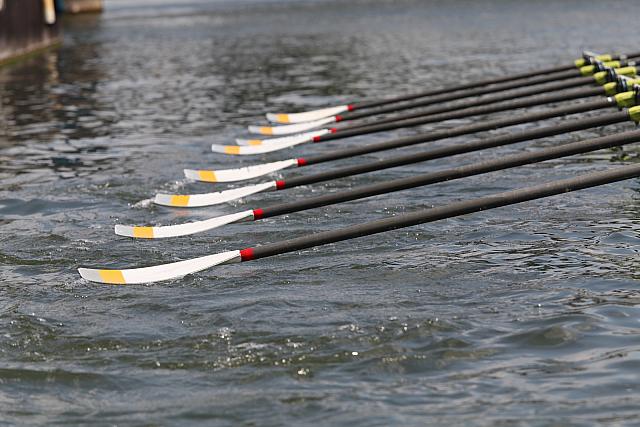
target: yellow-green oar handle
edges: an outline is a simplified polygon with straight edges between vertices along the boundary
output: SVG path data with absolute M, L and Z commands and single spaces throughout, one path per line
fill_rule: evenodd
M 621 92 L 625 92 L 629 89 L 622 89 L 620 86 L 621 83 L 617 81 L 613 82 L 604 83 L 603 87 L 606 95 L 611 96 L 615 95 Z M 626 79 L 626 87 L 631 88 L 635 85 L 640 85 L 640 78 L 637 76 L 621 76 Z
M 593 58 L 596 60 L 604 62 L 611 61 L 613 60 L 612 55 L 608 54 L 604 54 L 602 55 L 598 55 Z M 589 65 L 586 59 L 584 58 L 579 58 L 581 59 L 577 59 L 574 61 L 576 68 L 580 68 L 586 65 Z
M 633 106 L 635 107 L 630 107 L 628 110 L 629 118 L 637 124 L 640 123 L 640 106 Z
M 595 64 L 590 65 L 586 65 L 579 68 L 580 74 L 583 76 L 587 76 L 592 75 L 597 72 L 597 68 Z M 613 68 L 619 68 L 623 66 L 621 61 L 617 60 L 615 61 L 610 61 L 602 62 L 601 64 L 606 67 Z
M 617 94 L 612 97 L 616 100 L 616 105 L 620 108 L 629 108 L 637 106 L 638 97 L 638 93 L 635 89 L 630 91 L 627 91 Z
M 624 76 L 631 77 L 637 75 L 637 68 L 634 66 L 628 66 L 620 68 L 614 68 L 613 70 L 617 76 Z M 609 82 L 609 71 L 601 71 L 594 74 L 593 77 L 595 81 L 599 85 L 603 85 Z

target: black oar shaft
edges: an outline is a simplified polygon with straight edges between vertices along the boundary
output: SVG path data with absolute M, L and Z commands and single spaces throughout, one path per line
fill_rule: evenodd
M 629 132 L 561 145 L 533 152 L 528 152 L 464 166 L 368 185 L 358 187 L 350 190 L 313 197 L 302 200 L 274 205 L 257 210 L 260 218 L 267 218 L 369 197 L 423 186 L 466 177 L 472 176 L 563 157 L 634 143 L 640 141 L 640 130 Z
M 431 97 L 422 100 L 391 105 L 374 109 L 368 109 L 362 112 L 357 111 L 341 114 L 341 120 L 354 120 L 387 113 L 435 105 L 457 100 L 491 94 L 499 98 L 504 95 L 499 94 L 495 95 L 498 92 L 503 92 L 514 90 L 512 96 L 505 99 L 513 99 L 519 96 L 524 96 L 593 84 L 595 83 L 593 76 L 586 76 L 574 77 L 574 78 L 560 81 L 558 79 L 548 80 L 542 85 L 524 85 L 519 82 L 514 82 L 506 84 L 489 87 L 483 87 L 461 91 L 454 91 Z M 518 91 L 524 93 L 519 95 Z
M 352 104 L 355 109 L 371 108 L 391 103 L 407 101 L 423 97 L 435 96 L 456 90 L 461 91 L 489 85 L 495 85 L 520 80 L 525 80 L 532 85 L 546 81 L 575 77 L 580 75 L 579 69 L 574 64 L 562 66 L 554 67 L 536 71 L 514 74 L 513 75 L 464 84 L 453 87 L 423 91 L 416 93 L 398 96 L 386 99 L 371 101 L 365 101 Z M 631 58 L 640 56 L 640 52 L 636 52 L 624 56 Z M 620 59 L 620 54 L 612 57 L 613 60 Z M 551 79 L 547 79 L 549 74 L 557 74 Z
M 432 112 L 420 112 L 376 120 L 374 124 L 369 123 L 351 125 L 339 128 L 333 139 L 344 136 L 343 132 L 359 129 L 355 133 L 363 132 L 370 133 L 395 129 L 396 124 L 402 121 L 406 124 L 406 120 L 415 120 L 408 126 L 414 126 L 479 115 L 484 115 L 499 112 L 553 103 L 573 100 L 593 96 L 601 96 L 606 95 L 605 88 L 601 87 L 595 87 L 579 88 L 546 94 L 529 93 L 496 97 L 487 103 L 484 99 L 471 102 L 464 106 L 456 105 L 436 109 Z M 319 138 L 320 141 L 331 139 Z
M 414 136 L 401 138 L 388 141 L 336 150 L 330 153 L 303 158 L 301 163 L 309 165 L 341 159 L 392 149 L 398 148 L 460 136 L 526 123 L 544 120 L 555 117 L 586 112 L 616 106 L 615 99 L 603 98 L 591 101 L 574 104 L 538 112 L 534 112 L 488 121 L 473 124 Z
M 419 153 L 415 153 L 367 163 L 348 166 L 314 174 L 300 176 L 278 181 L 278 189 L 284 189 L 313 184 L 360 174 L 392 168 L 461 154 L 543 138 L 601 126 L 605 126 L 630 120 L 629 113 L 625 110 L 583 119 L 569 121 L 558 125 L 528 130 L 470 142 L 437 148 Z
M 432 115 L 404 120 L 396 120 L 389 122 L 381 123 L 377 123 L 352 129 L 324 135 L 315 138 L 314 143 L 323 142 L 380 132 L 388 131 L 403 128 L 414 127 L 454 118 L 458 118 L 491 112 L 503 111 L 510 108 L 523 108 L 541 105 L 548 103 L 562 101 L 562 97 L 557 93 L 546 94 L 530 97 L 519 100 L 514 104 L 503 103 L 496 107 L 495 105 L 478 107 L 473 107 L 474 109 L 465 113 L 460 112 L 461 110 L 455 112 Z M 604 94 L 602 88 L 596 87 L 586 93 Z M 572 91 L 579 99 L 582 94 L 580 91 L 576 92 Z
M 616 182 L 640 176 L 640 164 L 635 164 L 601 172 L 592 173 L 568 179 L 556 181 L 540 185 L 519 189 L 481 198 L 452 203 L 441 207 L 431 208 L 339 229 L 323 232 L 247 249 L 241 251 L 242 262 L 291 252 L 398 229 L 495 208 L 506 206 Z

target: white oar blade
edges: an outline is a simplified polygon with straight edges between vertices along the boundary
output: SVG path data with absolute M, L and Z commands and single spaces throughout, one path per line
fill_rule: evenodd
M 198 170 L 184 169 L 185 177 L 196 181 L 211 182 L 230 182 L 246 180 L 269 174 L 298 164 L 298 159 L 290 159 L 286 160 L 239 168 L 222 170 Z
M 299 123 L 313 121 L 331 116 L 333 116 L 349 110 L 349 106 L 345 105 L 326 108 L 310 111 L 298 113 L 266 113 L 267 120 L 274 123 L 287 124 Z
M 238 146 L 220 145 L 212 144 L 211 149 L 214 152 L 232 155 L 254 155 L 267 153 L 277 151 L 295 146 L 304 143 L 312 141 L 312 139 L 298 139 L 282 143 L 272 143 L 267 145 L 245 146 Z
M 81 268 L 77 270 L 83 278 L 90 281 L 107 284 L 139 284 L 156 282 L 175 279 L 222 264 L 234 262 L 239 262 L 241 259 L 240 251 L 235 250 L 172 263 L 142 268 L 118 270 Z
M 308 142 L 312 141 L 314 137 L 321 136 L 332 132 L 328 129 L 321 129 L 315 131 L 303 133 L 297 135 L 274 138 L 262 139 L 236 139 L 236 144 L 243 146 L 254 146 L 266 144 L 288 143 L 288 142 L 300 140 L 304 140 Z
M 275 181 L 274 181 L 217 192 L 191 195 L 181 195 L 157 194 L 154 199 L 154 203 L 165 206 L 176 207 L 199 207 L 215 205 L 239 199 L 257 193 L 278 188 Z
M 304 132 L 327 124 L 337 122 L 333 116 L 309 122 L 288 125 L 274 126 L 248 126 L 249 132 L 256 134 L 269 135 L 286 135 Z
M 175 225 L 150 227 L 142 226 L 128 226 L 119 224 L 115 226 L 115 233 L 121 236 L 140 238 L 154 239 L 184 236 L 206 231 L 211 230 L 229 224 L 246 220 L 254 220 L 253 210 L 248 210 L 242 212 L 216 217 L 205 220 Z

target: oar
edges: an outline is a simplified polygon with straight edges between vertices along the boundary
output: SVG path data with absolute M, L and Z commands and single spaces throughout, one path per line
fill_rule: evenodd
M 553 80 L 575 77 L 579 75 L 576 71 L 582 72 L 582 67 L 596 64 L 600 62 L 608 62 L 616 60 L 625 60 L 630 57 L 640 56 L 640 52 L 627 55 L 612 56 L 607 54 L 603 55 L 597 55 L 586 51 L 581 59 L 575 60 L 574 64 L 549 68 L 532 72 L 528 72 L 476 82 L 461 84 L 456 86 L 430 90 L 383 99 L 353 103 L 299 113 L 267 113 L 267 120 L 277 123 L 298 123 L 316 120 L 349 111 L 363 110 L 393 103 L 402 102 L 424 97 L 435 96 L 453 91 L 461 91 L 486 86 L 521 80 L 526 80 L 534 84 L 544 81 L 548 74 L 554 74 Z
M 320 141 L 322 136 L 329 133 L 338 134 L 341 139 L 349 131 L 354 132 L 351 136 L 394 129 L 398 123 L 414 120 L 408 126 L 413 126 L 439 122 L 479 115 L 485 115 L 503 111 L 577 99 L 600 95 L 613 95 L 618 92 L 625 91 L 634 84 L 640 81 L 631 79 L 635 68 L 620 69 L 621 74 L 616 76 L 615 80 L 596 87 L 576 88 L 567 90 L 563 82 L 555 82 L 548 84 L 543 88 L 525 88 L 521 90 L 480 98 L 461 104 L 452 104 L 437 106 L 416 112 L 377 119 L 373 122 L 358 122 L 327 129 L 318 130 L 301 135 L 260 140 L 256 139 L 245 140 L 240 138 L 236 140 L 237 144 L 253 146 L 288 141 L 295 141 L 310 142 L 316 137 Z M 220 145 L 213 145 L 211 150 L 220 151 Z M 378 127 L 387 123 L 389 127 Z M 251 154 L 248 150 L 243 154 Z
M 265 135 L 289 135 L 307 131 L 336 122 L 349 121 L 395 112 L 440 104 L 463 99 L 502 92 L 513 89 L 524 90 L 524 95 L 518 95 L 517 91 L 511 99 L 521 96 L 542 93 L 592 84 L 603 84 L 615 78 L 609 70 L 613 69 L 620 74 L 635 74 L 635 66 L 627 67 L 625 62 L 616 61 L 608 63 L 610 67 L 600 64 L 597 69 L 593 66 L 583 67 L 588 70 L 583 77 L 577 77 L 567 80 L 550 79 L 543 85 L 534 86 L 517 82 L 487 87 L 483 87 L 471 90 L 449 92 L 417 101 L 407 102 L 369 110 L 362 112 L 354 112 L 332 116 L 313 121 L 279 126 L 249 126 L 249 132 Z M 595 74 L 589 71 L 598 70 Z
M 457 154 L 464 153 L 536 139 L 544 137 L 618 123 L 631 119 L 637 122 L 640 118 L 640 107 L 633 107 L 632 109 L 564 123 L 554 126 L 542 128 L 451 146 L 439 148 L 423 152 L 390 158 L 373 162 L 344 167 L 310 175 L 304 175 L 283 180 L 277 180 L 211 193 L 184 195 L 157 194 L 154 199 L 154 203 L 166 206 L 177 207 L 203 207 L 227 202 L 249 196 L 260 192 L 284 190 L 304 185 L 308 185 L 365 173 L 411 164 Z
M 470 110 L 471 107 L 484 106 L 510 100 L 569 89 L 573 86 L 561 81 L 553 82 L 541 86 L 521 88 L 517 90 L 500 93 L 473 99 L 461 103 L 437 105 L 411 113 L 378 118 L 373 122 L 369 120 L 364 122 L 359 121 L 346 124 L 340 124 L 335 127 L 313 131 L 303 135 L 263 139 L 235 139 L 238 145 L 260 145 L 264 143 L 280 142 L 286 139 L 298 138 L 308 141 L 312 140 L 314 136 L 319 136 L 329 133 L 337 133 L 369 126 L 416 118 L 429 116 L 429 122 L 448 120 L 452 118 L 458 118 L 473 114 L 489 114 L 500 110 L 499 106 L 494 110 L 491 106 L 486 109 Z M 595 88 L 574 89 L 575 97 L 585 97 L 603 94 L 611 95 L 615 93 L 616 82 L 612 81 Z M 634 68 L 624 68 L 617 74 L 622 77 L 631 76 Z M 330 117 L 317 122 L 323 125 L 331 122 Z M 334 121 L 338 122 L 342 120 L 342 116 L 337 116 Z M 608 75 L 607 80 L 612 79 L 614 76 Z M 454 112 L 451 116 L 443 114 Z M 578 93 L 584 91 L 582 96 Z M 307 124 L 301 124 L 310 127 Z
M 301 237 L 259 246 L 219 253 L 182 261 L 148 267 L 120 270 L 79 268 L 80 275 L 86 280 L 108 284 L 135 284 L 156 282 L 174 279 L 222 264 L 248 261 L 297 251 L 309 248 L 338 242 L 458 216 L 561 194 L 629 179 L 640 176 L 640 164 L 636 164 L 544 184 L 501 193 L 485 197 L 452 203 L 441 207 L 426 209 L 343 228 L 308 235 Z
M 592 111 L 609 107 L 628 107 L 636 104 L 636 91 L 628 91 L 609 98 L 560 107 L 544 111 L 524 114 L 431 133 L 338 150 L 314 156 L 295 158 L 274 162 L 234 169 L 218 170 L 197 170 L 185 169 L 185 176 L 190 179 L 207 182 L 229 182 L 247 180 L 292 167 L 303 167 L 393 149 L 459 136 L 562 116 Z M 490 138 L 480 141 L 483 148 L 496 146 L 495 141 L 501 144 L 538 138 L 552 134 L 570 132 L 566 129 L 580 130 L 616 123 L 630 119 L 637 121 L 640 117 L 636 107 L 630 110 L 573 121 L 541 129 L 535 129 L 520 133 Z M 460 144 L 446 149 L 456 153 L 470 144 Z M 425 154 L 426 158 L 413 155 L 417 159 L 430 160 L 429 155 Z
M 188 235 L 213 229 L 232 223 L 258 220 L 355 200 L 409 189 L 515 167 L 603 149 L 616 147 L 640 141 L 640 130 L 566 144 L 533 152 L 512 155 L 501 158 L 434 172 L 358 187 L 350 190 L 328 194 L 262 208 L 253 209 L 200 221 L 176 225 L 150 227 L 115 225 L 115 233 L 124 236 L 142 238 L 164 238 Z
M 470 117 L 475 115 L 541 105 L 548 103 L 558 102 L 569 99 L 576 99 L 597 94 L 603 95 L 610 91 L 615 92 L 616 82 L 609 82 L 615 84 L 605 87 L 601 86 L 592 88 L 564 91 L 556 93 L 537 95 L 520 99 L 484 106 L 480 106 L 447 113 L 429 115 L 403 120 L 395 120 L 388 122 L 370 124 L 356 128 L 339 130 L 335 128 L 328 130 L 323 130 L 312 137 L 308 134 L 303 135 L 298 138 L 290 137 L 285 141 L 270 141 L 268 145 L 257 142 L 251 142 L 249 146 L 229 146 L 212 144 L 212 151 L 221 153 L 239 155 L 254 155 L 277 151 L 312 141 L 317 143 L 408 127 L 413 127 L 455 118 Z M 623 72 L 635 75 L 635 67 L 627 67 Z M 611 72 L 611 77 L 615 78 L 615 74 Z

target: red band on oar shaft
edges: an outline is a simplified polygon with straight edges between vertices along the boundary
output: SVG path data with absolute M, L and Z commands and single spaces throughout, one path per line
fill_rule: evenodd
M 297 161 L 297 165 L 298 167 L 302 167 L 307 165 L 307 161 L 303 158 L 298 158 Z
M 342 116 L 340 115 L 335 115 L 334 118 L 335 122 L 339 122 L 343 120 L 344 120 Z
M 277 190 L 281 190 L 287 187 L 284 180 L 277 180 L 276 183 L 276 188 Z
M 318 136 L 313 137 L 312 141 L 315 142 L 320 142 L 324 139 L 322 139 L 322 135 Z M 333 134 L 334 133 L 338 132 L 338 129 L 336 128 L 331 128 L 330 127 L 329 132 Z
M 357 108 L 352 104 L 349 104 L 348 106 L 347 104 L 347 110 L 349 111 L 353 111 Z
M 253 214 L 254 220 L 258 220 L 263 218 L 264 213 L 263 209 L 258 208 L 253 210 Z
M 246 261 L 250 261 L 254 259 L 254 252 L 253 248 L 247 248 L 240 251 L 241 260 L 242 262 Z

